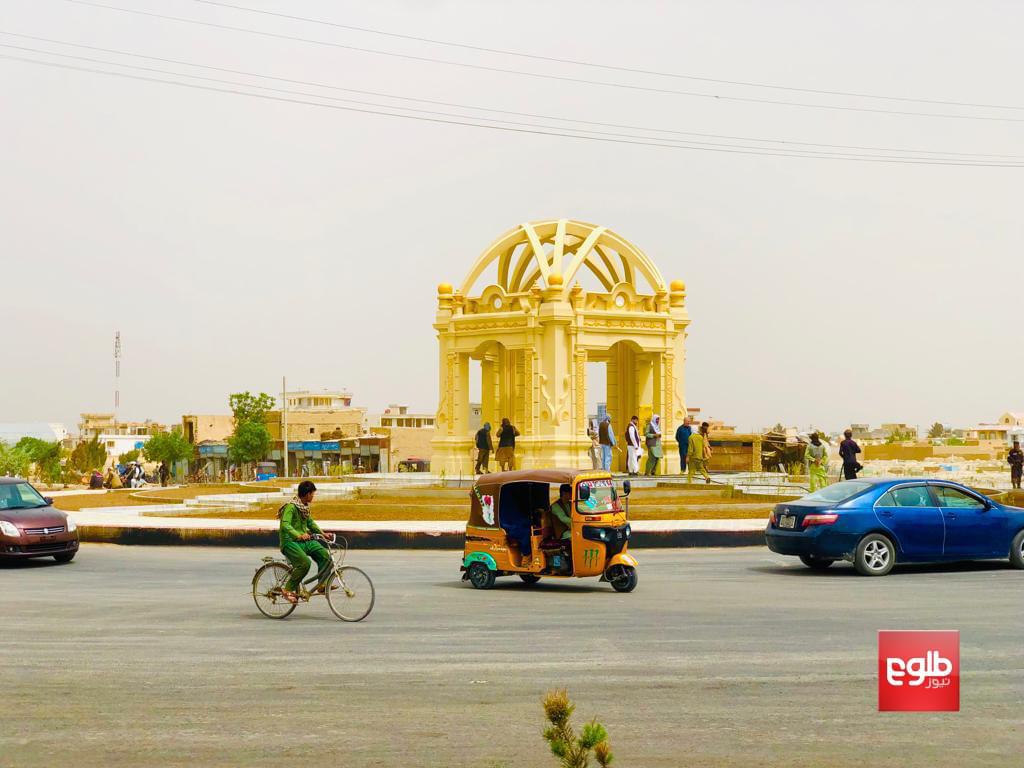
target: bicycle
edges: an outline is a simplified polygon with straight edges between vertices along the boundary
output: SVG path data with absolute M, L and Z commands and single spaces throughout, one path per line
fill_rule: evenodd
M 344 537 L 336 536 L 332 539 L 318 534 L 314 539 L 326 545 L 329 551 L 333 566 L 324 579 L 325 588 L 318 592 L 319 584 L 311 591 L 300 589 L 298 594 L 299 602 L 309 602 L 312 597 L 322 595 L 326 597 L 329 608 L 338 619 L 349 622 L 360 622 L 371 612 L 375 601 L 375 591 L 369 576 L 359 568 L 343 565 L 348 549 L 348 542 Z M 263 565 L 257 568 L 252 580 L 252 595 L 258 608 L 267 618 L 283 619 L 290 615 L 299 604 L 288 601 L 283 594 L 283 589 L 292 570 L 290 563 L 268 556 L 263 558 Z M 319 581 L 315 575 L 303 582 L 303 586 Z M 340 547 L 337 543 L 338 539 L 343 543 Z

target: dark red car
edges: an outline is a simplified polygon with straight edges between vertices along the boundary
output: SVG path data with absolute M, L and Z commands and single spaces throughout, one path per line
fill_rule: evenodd
M 54 508 L 51 499 L 40 495 L 30 483 L 21 479 L 0 477 L 0 559 L 20 559 L 52 556 L 58 563 L 67 563 L 73 559 L 79 548 L 79 538 L 75 523 L 63 512 Z

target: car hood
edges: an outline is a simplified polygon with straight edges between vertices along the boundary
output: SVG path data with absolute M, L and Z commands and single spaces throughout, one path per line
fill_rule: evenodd
M 58 527 L 66 525 L 67 519 L 66 514 L 50 506 L 31 509 L 12 509 L 0 510 L 0 519 L 13 523 L 20 528 Z

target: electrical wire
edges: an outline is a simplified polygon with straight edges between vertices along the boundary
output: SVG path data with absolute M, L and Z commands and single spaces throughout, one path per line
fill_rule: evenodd
M 1011 168 L 1024 167 L 1024 164 L 865 156 L 822 153 L 804 153 L 695 146 L 646 140 L 633 140 L 560 131 L 511 127 L 475 122 L 469 119 L 457 120 L 428 117 L 339 105 L 220 87 L 211 86 L 60 63 L 4 54 L 0 54 L 0 59 L 16 61 L 40 66 L 105 75 L 135 80 L 172 85 L 211 92 L 238 95 L 284 103 L 297 104 L 342 111 L 400 118 L 440 124 L 480 128 L 526 134 L 582 139 L 617 144 L 772 157 L 789 157 L 912 165 Z
M 1024 118 L 930 112 L 920 112 L 842 105 L 831 105 L 685 91 L 525 71 L 368 48 L 339 43 L 270 32 L 110 5 L 84 0 L 65 0 L 70 3 L 154 18 L 289 41 L 298 42 L 415 61 L 550 80 L 637 91 L 742 103 L 750 103 L 838 111 L 980 121 L 1022 123 Z
M 590 61 L 562 58 L 469 44 L 460 43 L 366 27 L 352 25 L 254 8 L 213 0 L 192 0 L 198 3 L 263 15 L 400 39 L 481 52 L 525 58 L 534 60 L 614 71 L 728 85 L 847 97 L 953 106 L 1015 110 L 1024 110 L 1024 106 L 1020 106 L 884 95 L 857 92 L 799 87 L 748 81 L 731 80 L 613 65 Z
M 489 108 L 343 87 L 319 82 L 293 79 L 195 63 L 190 61 L 153 56 L 126 51 L 81 44 L 48 38 L 0 30 L 0 34 L 18 38 L 129 57 L 293 84 L 379 97 L 477 111 L 555 121 L 668 134 L 760 143 L 782 144 L 788 147 L 798 146 L 857 150 L 948 157 L 983 157 L 1007 159 L 1024 159 L 1024 155 L 960 152 L 806 142 L 683 131 L 671 129 L 631 125 Z M 53 55 L 65 55 L 33 48 L 0 44 L 3 47 Z M 121 66 L 118 62 L 109 62 L 87 58 L 83 60 Z M 374 105 L 392 108 L 405 108 L 393 105 Z

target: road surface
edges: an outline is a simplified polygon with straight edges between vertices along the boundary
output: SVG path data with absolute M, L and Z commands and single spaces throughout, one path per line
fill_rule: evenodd
M 763 549 L 638 551 L 641 583 L 634 594 L 620 595 L 595 580 L 550 581 L 531 587 L 503 578 L 492 592 L 477 592 L 459 580 L 457 552 L 357 551 L 349 559 L 372 574 L 378 590 L 375 612 L 362 624 L 339 623 L 320 599 L 281 622 L 261 617 L 249 596 L 249 581 L 263 551 L 247 549 L 85 545 L 74 563 L 60 567 L 49 561 L 0 567 L 0 766 L 150 766 L 282 766 L 328 758 L 327 766 L 554 766 L 541 739 L 540 696 L 551 687 L 567 686 L 578 707 L 577 722 L 596 716 L 607 726 L 620 766 L 1015 766 L 1024 764 L 1024 574 L 999 564 L 907 568 L 881 580 L 857 577 L 847 565 L 819 575 Z M 876 630 L 883 628 L 949 628 L 962 630 L 962 712 L 947 715 L 876 713 Z

